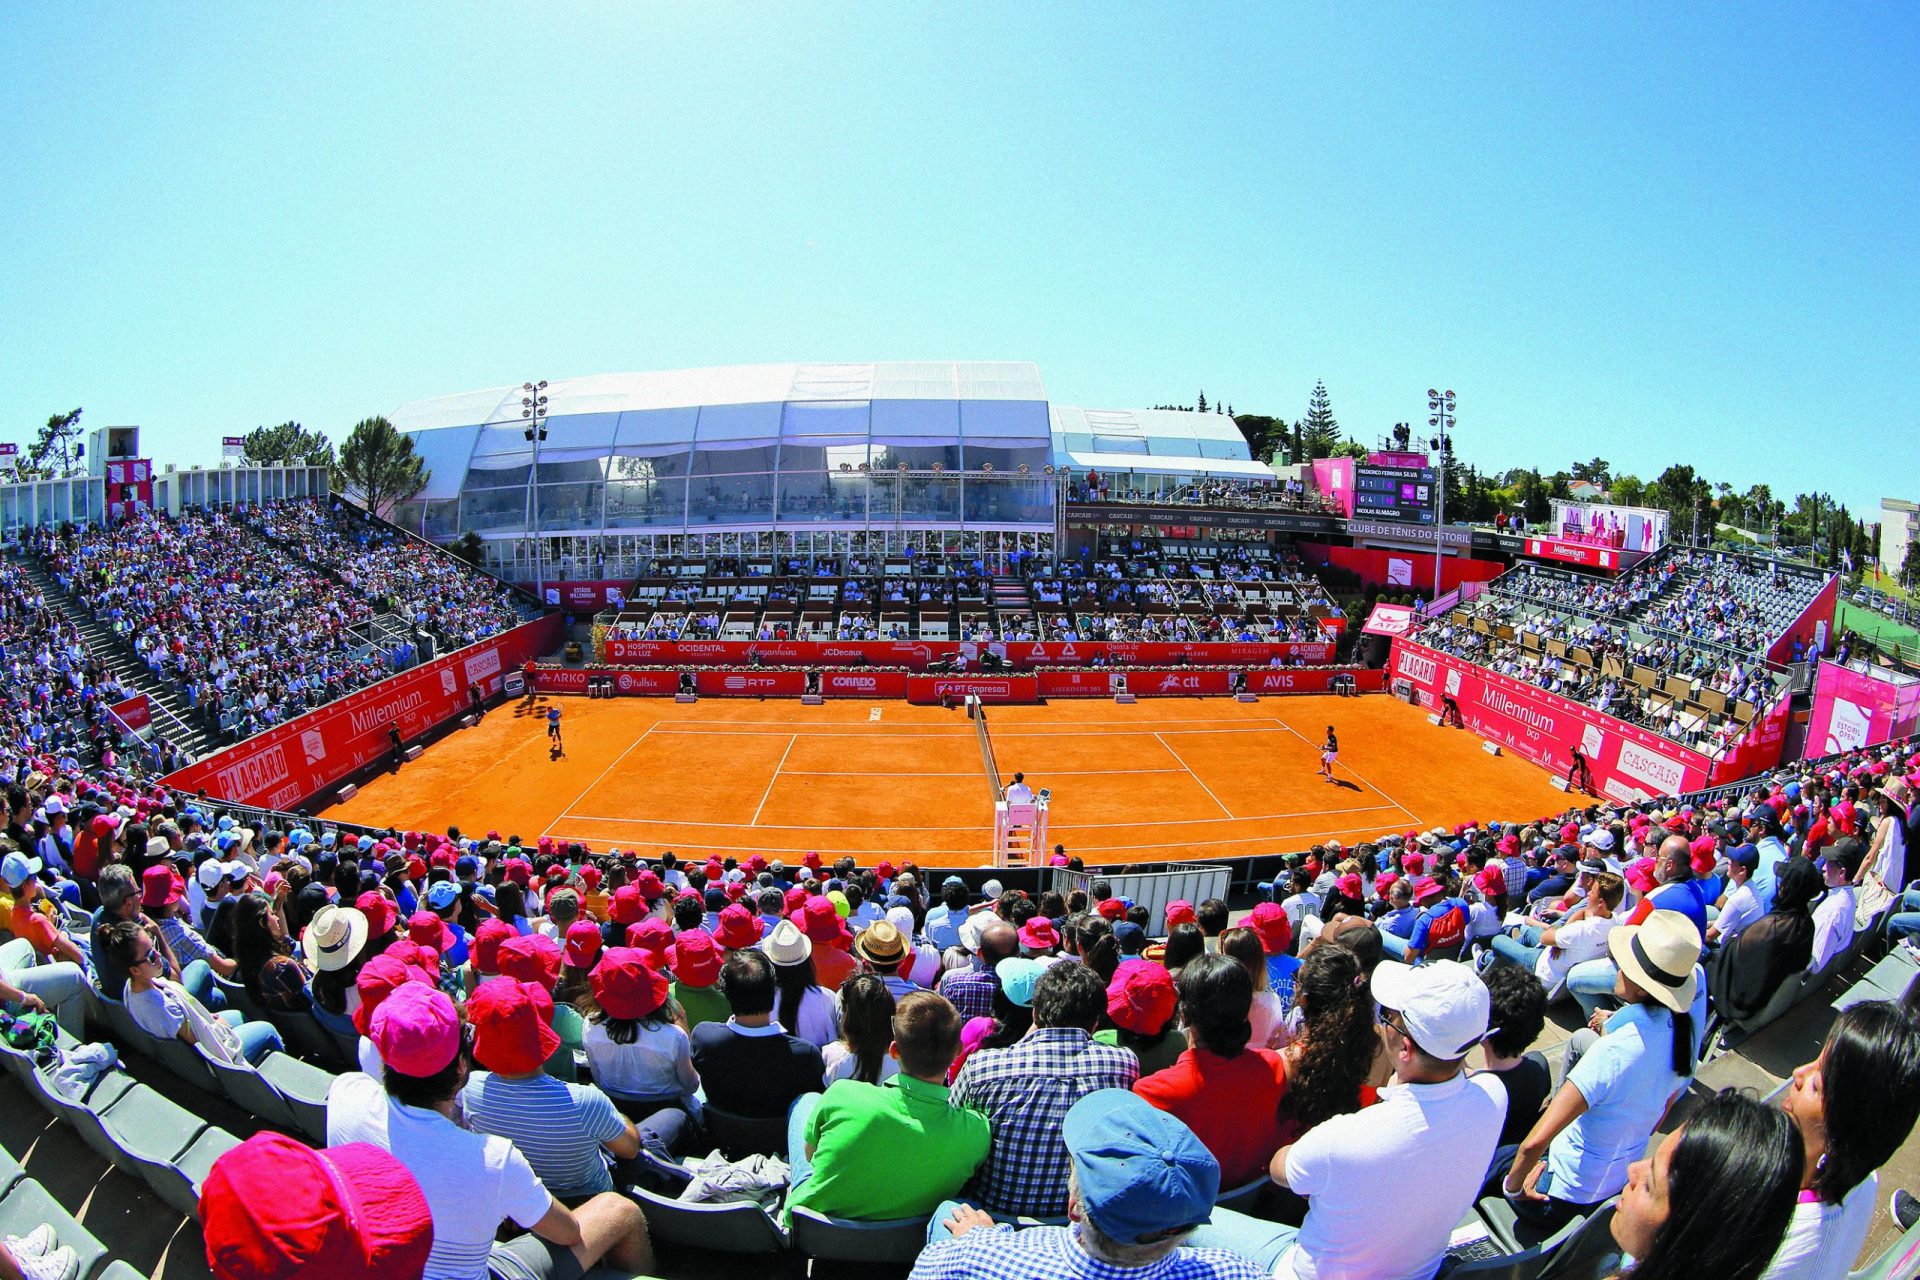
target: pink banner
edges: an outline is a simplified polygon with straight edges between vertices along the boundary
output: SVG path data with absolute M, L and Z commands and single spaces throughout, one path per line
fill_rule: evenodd
M 1793 643 L 1798 639 L 1803 647 L 1802 659 L 1810 656 L 1816 645 L 1823 654 L 1832 654 L 1838 646 L 1832 633 L 1839 594 L 1840 578 L 1836 576 L 1829 580 L 1804 612 L 1781 635 L 1768 650 L 1768 660 L 1783 665 L 1793 661 Z
M 1813 702 L 1805 747 L 1806 757 L 1819 757 L 1884 743 L 1912 733 L 1920 716 L 1920 681 L 1897 681 L 1893 672 L 1870 669 L 1864 672 L 1825 661 L 1818 667 L 1813 690 Z
M 987 644 L 929 641 L 763 641 L 607 639 L 604 660 L 612 665 L 747 665 L 754 655 L 767 666 L 899 666 L 921 671 L 934 662 L 951 660 L 963 654 L 973 663 L 984 650 L 1003 657 L 1015 668 L 1091 665 L 1100 657 L 1112 665 L 1266 665 L 1274 662 L 1324 664 L 1332 661 L 1336 647 L 1331 641 L 1277 642 L 1116 643 L 1096 642 L 994 642 Z M 1337 633 L 1342 620 L 1326 619 L 1322 624 Z
M 1246 672 L 1245 691 L 1256 694 L 1326 693 L 1337 676 L 1351 676 L 1357 692 L 1379 692 L 1384 688 L 1385 671 L 1352 668 L 1348 669 L 1307 669 L 1301 670 L 1267 669 Z
M 1555 538 L 1530 538 L 1526 540 L 1525 552 L 1530 556 L 1603 569 L 1619 569 L 1623 563 L 1622 552 L 1618 549 Z
M 545 693 L 583 694 L 587 692 L 590 680 L 611 680 L 616 694 L 634 696 L 671 696 L 678 690 L 679 673 L 671 671 L 611 671 L 603 668 L 592 669 L 541 667 L 532 672 L 534 691 Z
M 1738 781 L 1772 769 L 1780 763 L 1783 754 L 1787 726 L 1790 719 L 1790 699 L 1782 697 L 1756 717 L 1743 734 L 1729 745 L 1712 767 L 1711 778 L 1714 785 Z
M 821 673 L 820 692 L 827 698 L 872 698 L 903 699 L 908 696 L 908 674 L 900 671 L 829 671 Z
M 1706 756 L 1632 725 L 1527 684 L 1505 677 L 1401 638 L 1395 640 L 1389 678 L 1410 684 L 1421 707 L 1440 712 L 1443 696 L 1456 702 L 1467 729 L 1563 776 L 1571 763 L 1571 751 L 1577 747 L 1586 759 L 1598 793 L 1625 802 L 1698 789 L 1708 785 L 1712 763 Z
M 562 617 L 549 615 L 380 682 L 275 727 L 206 758 L 162 780 L 171 790 L 193 793 L 204 789 L 210 797 L 276 809 L 290 809 L 391 752 L 389 730 L 396 727 L 404 739 L 414 739 L 470 706 L 470 689 L 488 698 L 499 691 L 504 673 L 559 645 Z
M 1404 635 L 1410 631 L 1415 619 L 1415 611 L 1410 607 L 1382 603 L 1375 605 L 1362 629 L 1363 634 L 1392 637 Z M 1441 609 L 1436 605 L 1436 613 Z
M 804 692 L 806 673 L 796 670 L 703 670 L 696 674 L 696 689 L 702 696 L 798 696 Z

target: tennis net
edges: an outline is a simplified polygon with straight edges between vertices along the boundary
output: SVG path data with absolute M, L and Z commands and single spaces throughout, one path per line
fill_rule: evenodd
M 974 725 L 983 767 L 988 781 L 992 800 L 996 804 L 1002 801 L 1004 795 L 995 758 L 984 706 L 975 695 L 968 695 L 966 703 L 967 712 Z

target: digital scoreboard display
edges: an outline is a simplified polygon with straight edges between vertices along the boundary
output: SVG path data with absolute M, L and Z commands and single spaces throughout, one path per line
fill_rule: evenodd
M 1435 521 L 1435 501 L 1438 479 L 1435 469 L 1386 467 L 1361 464 L 1356 466 L 1354 484 L 1354 518 L 1386 520 L 1431 526 Z

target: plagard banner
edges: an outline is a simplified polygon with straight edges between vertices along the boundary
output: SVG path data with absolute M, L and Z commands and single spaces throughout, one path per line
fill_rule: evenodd
M 1466 729 L 1560 775 L 1566 774 L 1576 747 L 1587 761 L 1597 792 L 1624 803 L 1708 786 L 1713 762 L 1706 756 L 1647 731 L 1548 692 L 1434 651 L 1402 637 L 1394 641 L 1391 676 L 1411 684 L 1417 705 L 1438 712 L 1449 697 L 1457 704 Z
M 397 728 L 404 739 L 412 740 L 469 708 L 472 689 L 489 698 L 501 688 L 504 673 L 557 646 L 563 619 L 551 614 L 368 687 L 227 748 L 163 779 L 167 787 L 188 793 L 204 790 L 213 798 L 277 809 L 293 808 L 390 752 L 389 728 Z

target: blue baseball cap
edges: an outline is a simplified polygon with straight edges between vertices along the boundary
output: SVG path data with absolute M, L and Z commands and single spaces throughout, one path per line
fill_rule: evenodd
M 1183 1122 L 1128 1090 L 1100 1089 L 1084 1096 L 1068 1111 L 1061 1129 L 1078 1179 L 1083 1213 L 1101 1232 L 1124 1245 L 1143 1244 L 1208 1223 L 1219 1190 L 1220 1168 L 1216 1159 Z
M 1035 960 L 1019 957 L 1011 957 L 997 962 L 994 972 L 1003 993 L 1015 1005 L 1031 1008 L 1035 985 L 1048 966 Z
M 17 889 L 43 869 L 43 863 L 38 859 L 17 851 L 7 853 L 0 861 L 0 879 L 4 879 L 9 886 Z
M 471 855 L 462 855 L 455 863 L 455 874 L 463 877 L 477 875 L 480 868 L 479 860 Z
M 1737 846 L 1727 851 L 1727 857 L 1730 862 L 1744 866 L 1750 869 L 1757 869 L 1759 858 L 1757 847 L 1749 843 Z
M 429 908 L 436 911 L 443 910 L 453 905 L 458 896 L 458 887 L 449 881 L 442 881 L 429 886 L 426 895 L 426 902 Z

